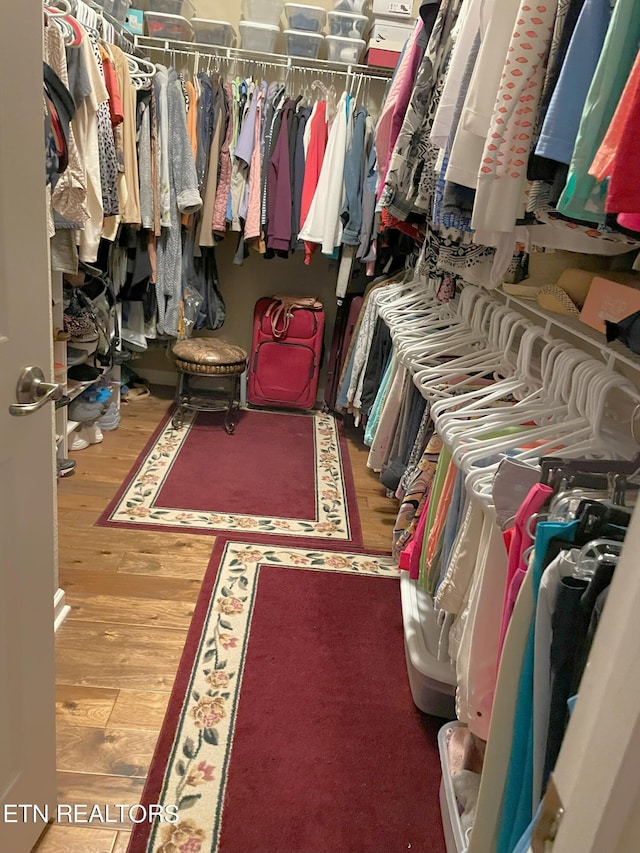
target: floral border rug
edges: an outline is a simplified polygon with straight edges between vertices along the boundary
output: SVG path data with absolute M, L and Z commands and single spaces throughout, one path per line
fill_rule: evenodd
M 344 464 L 349 465 L 347 447 L 342 450 L 337 421 L 330 414 L 316 413 L 312 416 L 314 421 L 315 518 L 306 519 L 189 511 L 179 507 L 156 506 L 156 501 L 194 424 L 195 414 L 190 412 L 185 419 L 185 427 L 179 430 L 173 428 L 168 418 L 137 461 L 125 484 L 98 522 L 102 525 L 143 526 L 148 529 L 166 528 L 213 534 L 226 533 L 255 536 L 284 537 L 307 540 L 314 539 L 351 543 L 358 548 L 361 544 L 361 533 L 356 501 L 351 483 L 351 471 L 344 471 L 342 455 L 346 454 Z
M 400 573 L 391 557 L 359 553 L 352 553 L 228 542 L 216 547 L 211 564 L 218 563 L 219 568 L 214 581 L 212 572 L 205 578 L 148 778 L 142 802 L 178 806 L 178 822 L 135 826 L 129 848 L 132 853 L 175 853 L 179 851 L 216 851 L 218 847 L 227 774 L 233 742 L 235 721 L 261 566 L 281 566 L 284 571 L 304 570 L 397 578 Z

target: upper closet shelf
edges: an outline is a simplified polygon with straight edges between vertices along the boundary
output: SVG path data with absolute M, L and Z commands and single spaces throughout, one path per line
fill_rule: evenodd
M 158 50 L 181 55 L 186 54 L 203 58 L 212 57 L 228 61 L 236 61 L 248 64 L 255 63 L 296 71 L 315 71 L 319 73 L 347 76 L 355 75 L 373 80 L 389 81 L 393 70 L 360 64 L 351 64 L 340 62 L 331 62 L 327 60 L 296 57 L 291 57 L 281 54 L 266 53 L 228 47 L 144 36 L 134 36 L 135 47 L 145 50 Z
M 539 325 L 544 325 L 547 335 L 561 337 L 568 340 L 575 346 L 601 358 L 611 370 L 620 370 L 621 364 L 640 372 L 640 358 L 619 342 L 607 343 L 604 335 L 581 322 L 579 318 L 552 313 L 540 307 L 537 302 L 505 294 L 499 290 L 495 290 L 494 295 L 508 306 L 515 308 L 521 313 L 534 321 Z M 640 377 L 636 376 L 635 381 Z

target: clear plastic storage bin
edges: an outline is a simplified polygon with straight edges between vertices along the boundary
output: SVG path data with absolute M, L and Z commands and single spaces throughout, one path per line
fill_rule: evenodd
M 356 39 L 363 39 L 370 19 L 365 15 L 360 15 L 341 12 L 328 12 L 328 29 L 330 35 Z
M 334 62 L 341 62 L 354 64 L 358 63 L 366 46 L 365 40 L 359 39 L 355 39 L 329 35 L 325 40 L 327 44 L 329 61 Z
M 369 0 L 335 0 L 334 7 L 335 11 L 337 11 L 360 15 L 365 14 L 367 9 L 369 6 Z
M 280 30 L 278 26 L 251 22 L 247 21 L 240 21 L 239 26 L 241 38 L 241 48 L 247 50 L 262 53 L 273 53 L 277 36 Z
M 193 40 L 193 32 L 188 20 L 180 16 L 167 14 L 156 12 L 145 12 L 144 14 L 147 31 L 148 36 L 152 37 L 189 42 Z
M 196 12 L 195 7 L 192 0 L 135 0 L 134 7 L 144 11 L 155 12 L 180 16 L 189 20 L 195 16 Z
M 442 776 L 439 795 L 443 827 L 447 853 L 463 853 L 468 845 L 460 818 L 460 812 L 455 792 L 450 768 L 448 744 L 449 734 L 453 729 L 462 726 L 461 722 L 456 721 L 447 724 L 440 729 L 438 735 L 438 743 L 442 772 Z
M 324 39 L 323 35 L 318 33 L 292 30 L 286 30 L 284 34 L 286 38 L 287 48 L 287 55 L 294 57 L 300 57 L 310 59 L 317 59 Z
M 253 23 L 267 24 L 273 26 L 279 26 L 280 19 L 284 5 L 283 0 L 242 0 L 242 15 L 245 21 Z
M 97 0 L 97 1 L 104 11 L 106 13 L 112 16 L 114 8 L 114 0 Z
M 197 18 L 193 18 L 190 23 L 194 33 L 194 41 L 198 43 L 208 44 L 227 47 L 233 46 L 235 39 L 235 31 L 232 25 L 228 22 Z
M 112 13 L 114 18 L 121 23 L 125 23 L 130 6 L 132 5 L 131 0 L 114 0 Z
M 320 33 L 324 27 L 326 20 L 326 12 L 323 7 L 313 6 L 309 6 L 293 3 L 285 3 L 285 11 L 289 30 L 306 31 Z

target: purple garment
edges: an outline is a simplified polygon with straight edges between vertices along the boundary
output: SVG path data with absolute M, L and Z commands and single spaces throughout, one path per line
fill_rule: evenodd
M 290 247 L 292 222 L 292 200 L 289 143 L 288 124 L 289 115 L 295 107 L 295 100 L 289 99 L 284 105 L 280 130 L 277 140 L 273 146 L 272 153 L 268 166 L 267 187 L 267 230 L 266 241 L 267 249 L 283 252 L 288 252 Z

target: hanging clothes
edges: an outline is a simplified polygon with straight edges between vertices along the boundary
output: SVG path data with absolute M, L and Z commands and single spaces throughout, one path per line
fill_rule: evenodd
M 340 244 L 342 236 L 342 223 L 339 216 L 343 196 L 344 180 L 344 168 L 347 139 L 347 128 L 350 118 L 351 102 L 349 97 L 345 91 L 338 102 L 336 115 L 331 128 L 317 186 L 310 207 L 299 236 L 306 243 L 320 245 L 323 253 L 331 255 Z M 305 247 L 305 261 L 309 263 L 313 248 Z
M 603 222 L 606 188 L 589 174 L 589 170 L 609 126 L 636 57 L 640 40 L 640 18 L 633 0 L 616 2 L 597 67 L 590 86 L 581 120 L 575 147 L 572 155 L 567 183 L 558 203 L 558 211 L 573 217 L 590 222 Z
M 172 70 L 167 73 L 162 85 L 166 95 L 166 117 L 167 141 L 170 147 L 171 159 L 169 174 L 168 198 L 170 223 L 157 244 L 157 283 L 156 288 L 158 304 L 158 331 L 173 336 L 177 335 L 182 295 L 182 245 L 179 213 L 194 213 L 202 208 L 202 200 L 199 194 L 195 163 L 187 130 L 184 105 L 176 71 Z

